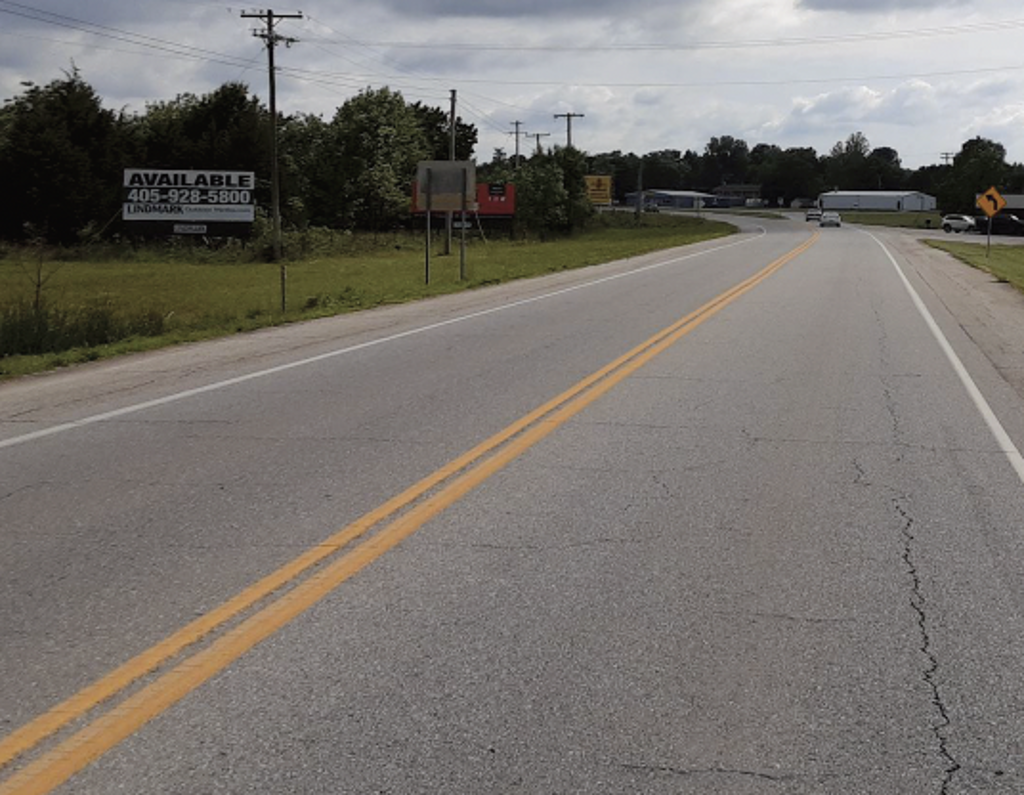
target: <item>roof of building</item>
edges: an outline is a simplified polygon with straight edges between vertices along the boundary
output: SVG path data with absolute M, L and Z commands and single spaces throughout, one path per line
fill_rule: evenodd
M 696 191 L 657 189 L 645 189 L 645 194 L 657 194 L 672 197 L 705 197 L 714 198 L 713 194 Z
M 919 191 L 910 190 L 902 191 L 870 190 L 836 190 L 832 191 L 826 191 L 821 195 L 838 196 L 862 196 L 866 195 L 884 197 L 892 197 L 896 198 L 903 197 L 910 195 L 930 195 Z

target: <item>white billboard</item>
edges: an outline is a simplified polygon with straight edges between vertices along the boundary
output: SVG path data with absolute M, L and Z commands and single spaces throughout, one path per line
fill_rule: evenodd
M 171 221 L 187 224 L 195 222 L 220 223 L 252 223 L 255 218 L 255 172 L 184 170 L 156 169 L 126 169 L 124 173 L 122 219 L 126 221 Z

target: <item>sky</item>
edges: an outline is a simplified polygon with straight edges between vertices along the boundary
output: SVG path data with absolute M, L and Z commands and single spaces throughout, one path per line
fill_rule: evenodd
M 292 42 L 276 48 L 278 109 L 285 114 L 311 113 L 329 120 L 339 106 L 362 90 L 387 86 L 411 101 L 447 109 L 455 90 L 458 115 L 478 128 L 477 162 L 489 162 L 499 147 L 508 154 L 568 143 L 590 154 L 617 151 L 640 154 L 666 149 L 702 151 L 714 135 L 788 147 L 813 147 L 821 156 L 856 132 L 863 132 L 872 147 L 893 147 L 907 169 L 942 163 L 977 135 L 1005 145 L 1010 163 L 1024 161 L 1024 6 L 1009 0 L 427 0 L 297 0 L 297 6 L 273 5 L 274 13 L 302 15 L 277 21 L 276 32 Z M 200 95 L 231 81 L 243 82 L 266 103 L 268 95 L 267 53 L 263 40 L 252 34 L 263 22 L 242 17 L 267 8 L 204 0 L 0 0 L 0 101 L 21 95 L 27 83 L 44 85 L 76 67 L 109 109 L 143 113 L 147 105 L 188 93 Z

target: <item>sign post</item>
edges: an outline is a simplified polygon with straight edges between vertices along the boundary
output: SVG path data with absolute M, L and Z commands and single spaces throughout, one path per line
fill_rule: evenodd
M 425 260 L 425 284 L 429 285 L 430 275 L 431 237 L 432 231 L 431 227 L 432 221 L 432 192 L 433 188 L 432 181 L 433 170 L 427 167 L 426 172 L 426 237 Z
M 463 222 L 467 209 L 477 210 L 475 201 L 472 207 L 468 207 L 468 194 L 472 191 L 473 196 L 477 191 L 475 165 L 474 161 L 420 161 L 417 168 L 417 186 L 425 186 L 425 191 L 417 189 L 415 195 L 415 210 L 425 211 L 427 216 L 427 280 L 429 284 L 429 250 L 431 227 L 431 215 L 433 211 L 441 211 L 447 213 L 463 212 Z M 460 265 L 460 278 L 464 278 L 464 260 Z M 464 259 L 464 243 L 462 256 Z
M 992 220 L 994 216 L 1006 206 L 1006 201 L 994 186 L 987 191 L 977 197 L 976 204 L 988 217 L 988 227 L 986 253 L 988 259 L 990 252 L 992 228 Z

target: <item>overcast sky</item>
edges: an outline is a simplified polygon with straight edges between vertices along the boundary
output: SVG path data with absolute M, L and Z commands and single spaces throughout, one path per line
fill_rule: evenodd
M 591 154 L 616 150 L 641 154 L 660 149 L 702 150 L 712 136 L 730 135 L 748 142 L 814 147 L 820 155 L 858 130 L 876 147 L 893 147 L 909 169 L 936 163 L 978 134 L 1004 144 L 1011 162 L 1024 162 L 1024 6 L 1009 0 L 423 0 L 298 0 L 298 6 L 273 5 L 276 14 L 301 13 L 304 18 L 279 22 L 278 33 L 296 39 L 294 46 L 277 48 L 279 110 L 312 113 L 329 119 L 340 104 L 363 88 L 388 86 L 412 100 L 448 109 L 450 89 L 458 91 L 459 115 L 479 128 L 478 162 L 490 161 L 496 148 L 515 151 L 514 121 L 531 136 L 519 139 L 522 151 L 541 145 L 566 144 L 567 122 L 554 114 L 584 114 L 572 120 L 572 144 Z M 251 34 L 258 21 L 240 17 L 261 8 L 207 0 L 0 0 L 0 98 L 22 94 L 24 80 L 44 85 L 75 65 L 109 108 L 142 112 L 148 102 L 172 99 L 181 92 L 205 93 L 228 81 L 243 81 L 265 101 L 267 94 L 266 54 L 262 41 Z

